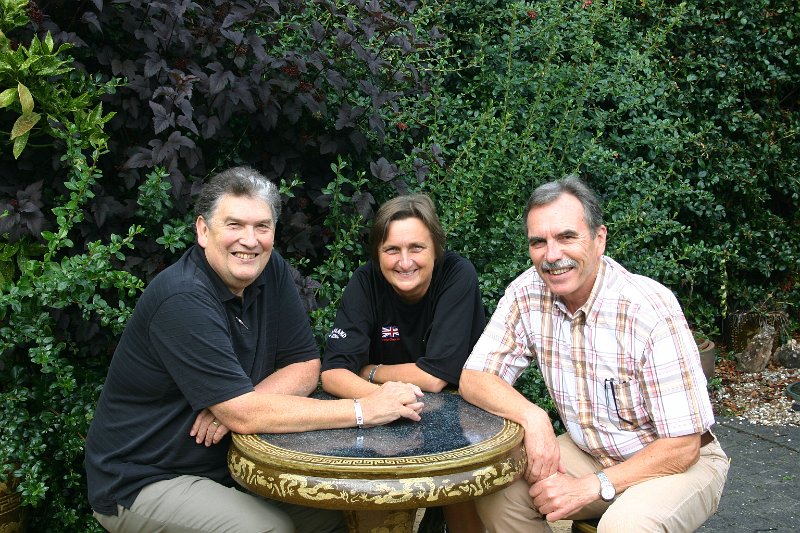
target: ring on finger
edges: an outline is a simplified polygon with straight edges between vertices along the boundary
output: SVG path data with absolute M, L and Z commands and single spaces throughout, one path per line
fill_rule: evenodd
M 212 424 L 217 427 L 220 425 L 219 421 L 215 420 L 214 421 L 213 419 Z

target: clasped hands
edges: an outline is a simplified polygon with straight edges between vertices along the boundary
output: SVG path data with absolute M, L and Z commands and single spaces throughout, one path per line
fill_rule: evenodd
M 567 473 L 560 459 L 560 450 L 554 433 L 541 432 L 534 438 L 526 431 L 525 442 L 528 459 L 528 463 L 525 473 L 525 479 L 530 483 L 529 494 L 537 511 L 550 522 L 558 521 L 573 514 L 599 497 L 599 481 L 593 474 L 577 478 Z
M 385 424 L 401 418 L 417 421 L 421 420 L 420 414 L 425 404 L 419 400 L 425 395 L 418 386 L 413 384 L 400 382 L 386 382 L 373 392 L 360 399 L 364 414 L 365 426 L 373 426 Z

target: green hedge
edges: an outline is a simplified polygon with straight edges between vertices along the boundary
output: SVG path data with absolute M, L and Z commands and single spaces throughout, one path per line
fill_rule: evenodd
M 741 312 L 788 313 L 783 339 L 798 329 L 800 288 L 797 283 L 800 258 L 800 143 L 798 139 L 800 88 L 800 10 L 796 2 L 760 1 L 737 4 L 723 1 L 653 2 L 497 2 L 480 0 L 426 4 L 425 23 L 440 22 L 448 40 L 440 45 L 431 98 L 409 101 L 400 119 L 427 134 L 411 153 L 398 150 L 400 165 L 410 177 L 422 167 L 430 171 L 418 187 L 434 195 L 448 232 L 450 246 L 468 256 L 478 268 L 486 304 L 491 311 L 507 283 L 528 266 L 520 213 L 529 194 L 540 183 L 577 172 L 603 196 L 609 233 L 608 254 L 634 271 L 657 279 L 677 293 L 692 327 L 720 338 L 728 316 Z M 529 371 L 518 387 L 552 409 L 538 373 Z
M 443 21 L 442 32 L 450 38 L 439 51 L 431 98 L 409 101 L 403 120 L 428 132 L 416 153 L 400 153 L 401 167 L 411 176 L 422 159 L 431 171 L 419 187 L 435 195 L 453 247 L 470 257 L 479 269 L 487 305 L 493 306 L 505 285 L 528 264 L 519 215 L 529 194 L 539 183 L 577 172 L 603 196 L 610 234 L 608 253 L 633 271 L 654 277 L 677 293 L 694 327 L 719 335 L 726 314 L 755 310 L 789 312 L 796 330 L 798 317 L 797 265 L 800 261 L 800 143 L 798 139 L 800 84 L 799 8 L 796 3 L 762 0 L 732 8 L 729 2 L 527 2 L 501 3 L 488 1 L 431 3 L 426 22 Z
M 381 62 L 364 53 L 358 63 L 390 71 L 394 61 L 414 77 L 395 81 L 378 73 L 387 93 L 373 102 L 364 95 L 370 84 L 328 86 L 319 77 L 310 80 L 332 104 L 356 103 L 370 110 L 359 118 L 282 108 L 299 114 L 303 147 L 314 148 L 315 139 L 349 138 L 317 161 L 291 143 L 272 143 L 267 166 L 284 184 L 293 235 L 283 234 L 286 254 L 317 289 L 312 321 L 320 342 L 331 324 L 340 293 L 352 270 L 365 259 L 364 234 L 374 206 L 401 190 L 424 190 L 435 198 L 452 248 L 470 258 L 478 269 L 486 307 L 491 311 L 508 283 L 529 265 L 520 216 L 529 193 L 540 183 L 576 172 L 603 195 L 610 234 L 608 253 L 632 270 L 656 278 L 677 293 L 693 326 L 715 336 L 723 334 L 724 317 L 742 311 L 787 313 L 785 335 L 798 331 L 800 237 L 799 48 L 800 8 L 795 1 L 759 0 L 733 6 L 721 0 L 673 2 L 567 2 L 425 1 L 416 3 L 408 21 L 392 28 L 373 15 L 356 37 L 363 48 L 383 53 Z M 0 0 L 0 31 L 31 20 L 25 35 L 40 34 L 39 61 L 8 65 L 33 45 L 0 36 L 0 123 L 4 168 L 16 162 L 15 180 L 27 181 L 17 190 L 0 189 L 0 198 L 15 223 L 0 243 L 0 386 L 3 469 L 24 478 L 21 487 L 37 530 L 59 531 L 95 529 L 85 498 L 81 446 L 110 354 L 95 347 L 113 345 L 143 284 L 132 272 L 138 264 L 149 275 L 189 239 L 185 216 L 189 186 L 179 196 L 170 185 L 205 178 L 179 162 L 181 181 L 154 167 L 116 176 L 114 163 L 125 153 L 106 153 L 108 142 L 127 147 L 125 128 L 105 128 L 110 112 L 151 118 L 147 97 L 138 103 L 131 89 L 120 100 L 102 65 L 87 62 L 87 73 L 71 69 L 70 57 L 44 37 L 45 16 L 22 0 Z M 244 161 L 257 164 L 264 133 L 238 143 L 228 139 L 204 156 L 215 169 Z M 334 30 L 349 31 L 348 17 L 371 11 L 366 5 L 337 14 L 318 49 L 333 50 Z M 267 36 L 281 33 L 270 21 L 281 18 L 269 11 L 243 22 L 248 31 Z M 552 411 L 539 375 L 531 371 L 518 387 Z M 294 94 L 296 70 L 275 67 L 287 103 L 304 95 Z M 279 173 L 282 159 L 320 168 L 310 176 Z M 311 42 L 308 35 L 296 33 L 268 41 L 274 55 L 283 43 Z M 115 13 L 133 15 L 124 2 L 104 10 L 102 21 L 116 26 Z M 72 27 L 88 41 L 98 38 L 87 15 Z M 241 51 L 220 46 L 219 57 L 236 65 Z M 99 221 L 124 211 L 132 216 L 115 221 L 111 231 Z M 361 153 L 345 145 L 367 137 L 370 146 Z M 124 102 L 119 109 L 97 107 L 101 98 Z M 131 189 L 117 204 L 109 191 Z M 388 46 L 370 40 L 376 27 Z M 403 36 L 417 34 L 425 39 L 393 38 L 401 26 Z M 18 83 L 32 90 L 33 108 Z M 300 10 L 298 21 L 318 12 Z M 201 19 L 220 22 L 217 11 Z M 362 67 L 348 74 L 369 77 Z M 143 57 L 130 57 L 138 65 L 148 65 Z M 185 127 L 180 138 L 193 138 Z

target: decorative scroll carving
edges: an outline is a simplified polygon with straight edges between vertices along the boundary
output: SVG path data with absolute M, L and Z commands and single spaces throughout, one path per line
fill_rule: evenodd
M 455 503 L 492 493 L 511 483 L 524 470 L 526 462 L 523 448 L 519 447 L 516 453 L 497 463 L 459 473 L 436 476 L 414 477 L 400 477 L 393 479 L 332 478 L 275 471 L 267 464 L 257 464 L 232 447 L 229 457 L 229 467 L 235 480 L 252 491 L 271 498 L 318 507 L 368 510 L 377 508 L 388 509 L 405 509 Z

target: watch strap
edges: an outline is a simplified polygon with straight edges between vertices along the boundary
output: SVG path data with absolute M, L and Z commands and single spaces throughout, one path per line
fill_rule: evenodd
M 607 476 L 604 471 L 597 471 L 596 474 L 600 481 L 600 490 L 599 494 L 602 500 L 608 502 L 613 501 L 616 496 L 616 490 L 615 488 Z

